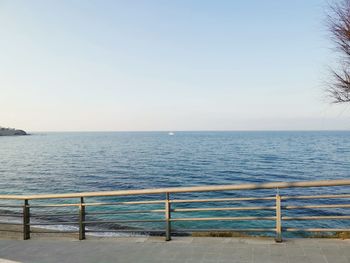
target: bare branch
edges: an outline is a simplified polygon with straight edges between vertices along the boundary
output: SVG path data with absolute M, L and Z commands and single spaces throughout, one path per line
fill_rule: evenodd
M 328 22 L 329 30 L 331 33 L 333 41 L 337 49 L 342 55 L 339 62 L 342 66 L 342 69 L 337 71 L 336 70 L 332 70 L 333 79 L 327 90 L 332 98 L 334 103 L 339 103 L 350 102 L 350 0 L 341 0 L 343 2 L 337 3 L 330 7 L 330 13 L 328 16 Z

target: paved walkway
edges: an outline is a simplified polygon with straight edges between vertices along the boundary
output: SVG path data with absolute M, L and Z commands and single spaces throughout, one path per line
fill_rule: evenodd
M 30 240 L 26 241 L 14 240 L 0 240 L 0 262 L 5 263 L 23 262 L 40 263 L 76 263 L 80 262 L 89 263 L 95 263 L 126 262 L 135 263 L 139 262 L 146 263 L 170 262 L 189 263 L 199 262 L 203 263 L 210 262 L 238 262 L 281 263 L 285 262 L 294 263 L 337 263 L 350 262 L 350 240 L 314 239 L 294 239 L 278 244 L 272 240 L 264 239 L 232 238 L 205 238 L 175 237 L 172 241 L 166 242 L 158 238 L 130 238 L 108 239 L 98 239 L 81 241 L 71 240 Z

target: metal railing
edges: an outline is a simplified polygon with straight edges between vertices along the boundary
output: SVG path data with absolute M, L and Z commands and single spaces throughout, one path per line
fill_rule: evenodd
M 296 195 L 281 196 L 279 190 L 287 188 L 311 188 L 343 186 L 350 186 L 350 180 L 328 180 L 324 181 L 284 182 L 255 184 L 185 187 L 150 189 L 113 191 L 60 194 L 26 195 L 0 195 L 0 208 L 19 208 L 23 211 L 16 216 L 22 219 L 22 223 L 4 222 L 0 224 L 22 226 L 23 240 L 30 239 L 31 233 L 38 233 L 30 227 L 45 225 L 67 225 L 74 224 L 78 225 L 78 231 L 63 231 L 79 233 L 79 240 L 84 240 L 87 232 L 119 232 L 123 230 L 98 230 L 90 229 L 86 227 L 93 224 L 108 223 L 112 224 L 131 223 L 148 223 L 163 222 L 165 225 L 163 230 L 157 231 L 163 233 L 167 241 L 171 239 L 172 234 L 180 230 L 172 230 L 172 223 L 188 221 L 252 221 L 261 220 L 274 222 L 274 228 L 247 228 L 225 229 L 225 231 L 244 232 L 275 232 L 275 241 L 282 242 L 282 232 L 295 232 L 299 231 L 312 232 L 350 232 L 349 228 L 290 228 L 282 226 L 283 221 L 306 220 L 350 220 L 350 215 L 322 215 L 300 216 L 285 216 L 283 212 L 295 209 L 314 209 L 337 208 L 350 208 L 350 203 L 329 204 L 330 200 L 350 199 L 350 194 Z M 277 189 L 276 195 L 272 196 L 216 198 L 210 198 L 174 199 L 176 195 L 181 193 L 216 192 L 254 190 L 260 189 Z M 273 211 L 273 216 L 253 216 L 249 215 L 241 216 L 185 217 L 173 217 L 177 213 L 205 212 L 252 211 L 266 211 Z M 273 202 L 273 205 L 233 206 L 177 208 L 175 204 L 191 204 L 245 202 Z M 137 196 L 144 198 L 145 195 L 165 195 L 163 200 L 148 200 L 101 202 L 85 202 L 90 198 Z M 156 219 L 150 218 L 99 220 L 86 220 L 87 215 L 97 216 L 106 215 L 111 215 L 135 214 L 139 215 L 150 214 L 163 214 L 163 218 Z M 99 212 L 87 212 L 87 207 L 121 206 L 128 206 L 139 205 L 165 205 L 160 209 L 137 209 L 133 210 L 119 209 L 111 211 L 103 210 Z M 37 214 L 31 212 L 37 208 L 46 209 L 61 208 L 64 207 L 77 207 L 79 212 L 51 214 Z M 50 216 L 56 218 L 64 216 L 77 216 L 78 221 L 52 222 L 34 222 L 30 220 L 40 216 Z M 288 200 L 329 200 L 321 204 L 303 205 L 281 205 Z M 58 199 L 61 203 L 32 204 L 37 200 L 47 200 Z M 186 229 L 186 231 L 221 231 L 224 229 Z M 1 231 L 18 232 L 20 230 L 7 229 Z M 8 214 L 0 214 L 0 223 L 2 216 L 11 216 Z M 133 232 L 133 229 L 124 229 L 123 231 Z M 52 229 L 46 233 L 56 233 Z M 77 198 L 78 202 L 70 203 Z M 9 200 L 12 204 L 4 204 Z M 45 233 L 43 229 L 40 233 Z

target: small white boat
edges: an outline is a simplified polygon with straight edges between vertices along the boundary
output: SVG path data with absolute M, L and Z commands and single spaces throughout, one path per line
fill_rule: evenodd
M 175 135 L 173 132 L 169 132 L 168 135 L 172 136 Z

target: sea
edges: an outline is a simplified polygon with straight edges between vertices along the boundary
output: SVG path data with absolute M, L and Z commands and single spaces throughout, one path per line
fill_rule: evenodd
M 350 179 L 350 131 L 252 131 L 196 132 L 179 131 L 172 134 L 165 132 L 36 132 L 28 136 L 0 137 L 0 194 L 42 194 L 144 189 L 152 188 L 277 182 L 303 181 L 337 179 Z M 112 220 L 161 219 L 165 216 L 161 213 L 153 214 L 95 214 L 110 211 L 165 209 L 163 204 L 124 206 L 96 206 L 87 207 L 87 220 L 96 222 L 87 225 L 88 230 L 107 236 L 109 230 L 118 235 L 126 229 L 146 234 L 148 230 L 164 230 L 164 222 L 137 222 L 113 223 Z M 201 198 L 216 198 L 273 196 L 278 192 L 281 196 L 317 194 L 350 194 L 350 187 L 324 187 L 320 188 L 273 189 L 269 190 L 212 192 L 208 193 L 174 194 L 169 198 L 176 199 Z M 34 208 L 34 204 L 41 205 L 47 203 L 77 202 L 79 200 L 44 200 L 32 201 L 32 223 L 43 224 L 48 221 L 47 229 L 77 230 L 78 211 L 76 207 L 45 208 L 41 207 Z M 172 229 L 225 229 L 274 227 L 274 221 L 253 220 L 253 221 L 181 221 L 172 223 Z M 206 211 L 173 213 L 172 218 L 197 217 L 274 216 L 275 210 L 264 211 Z M 262 206 L 274 206 L 274 201 L 258 201 L 207 203 L 177 203 L 171 208 Z M 316 220 L 314 221 L 284 221 L 282 227 L 349 228 L 350 220 Z M 299 209 L 282 211 L 284 216 L 333 215 L 350 215 L 350 208 L 326 208 L 324 209 Z M 85 202 L 114 202 L 136 200 L 165 200 L 163 195 L 149 195 L 134 197 L 116 197 L 88 198 Z M 299 205 L 314 204 L 350 204 L 349 199 L 320 200 L 299 200 L 283 201 L 282 205 L 289 204 Z M 0 211 L 0 221 L 13 222 L 20 220 L 21 208 L 2 207 Z M 13 204 L 17 201 L 0 200 L 0 205 Z M 53 216 L 56 214 L 69 212 L 71 216 Z

